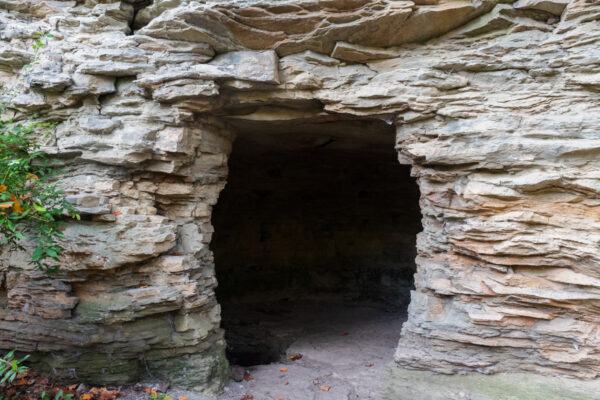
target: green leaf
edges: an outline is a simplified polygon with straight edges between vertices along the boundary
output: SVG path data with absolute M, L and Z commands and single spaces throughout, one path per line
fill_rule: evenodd
M 37 246 L 32 255 L 32 260 L 35 262 L 40 260 L 44 258 L 44 248 L 41 246 Z

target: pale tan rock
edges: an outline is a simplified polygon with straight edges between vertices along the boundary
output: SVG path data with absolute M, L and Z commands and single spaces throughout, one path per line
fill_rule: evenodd
M 518 0 L 514 5 L 515 8 L 520 9 L 528 9 L 544 11 L 548 12 L 552 14 L 560 16 L 564 10 L 566 6 L 570 3 L 570 0 Z
M 399 52 L 396 51 L 350 44 L 343 42 L 337 42 L 332 52 L 331 57 L 345 61 L 356 62 L 363 62 L 382 59 L 393 58 L 398 56 Z
M 203 1 L 158 1 L 135 12 L 136 2 L 45 2 L 0 1 L 0 82 L 16 86 L 6 116 L 20 122 L 33 112 L 58 124 L 44 143 L 43 150 L 66 166 L 60 185 L 87 221 L 67 226 L 63 273 L 51 280 L 32 269 L 25 252 L 2 253 L 0 280 L 6 285 L 7 305 L 0 308 L 0 338 L 4 348 L 31 352 L 65 378 L 74 367 L 79 378 L 118 384 L 150 373 L 200 389 L 216 390 L 221 385 L 225 347 L 215 292 L 214 262 L 210 251 L 212 210 L 227 179 L 227 163 L 238 124 L 284 128 L 301 122 L 315 124 L 354 118 L 376 119 L 396 124 L 398 159 L 411 166 L 420 188 L 424 231 L 418 236 L 415 287 L 395 358 L 398 365 L 450 374 L 521 372 L 595 379 L 599 377 L 600 234 L 599 111 L 600 5 L 586 0 L 521 0 L 513 4 L 495 1 L 287 0 L 275 3 L 256 0 Z M 42 53 L 28 85 L 20 67 L 30 62 L 32 34 L 40 30 L 54 34 Z

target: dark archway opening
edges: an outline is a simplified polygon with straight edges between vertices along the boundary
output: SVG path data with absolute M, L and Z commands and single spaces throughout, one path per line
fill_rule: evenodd
M 409 301 L 415 269 L 416 234 L 422 230 L 418 188 L 407 166 L 399 165 L 394 148 L 394 128 L 382 121 L 358 121 L 351 120 L 306 124 L 250 123 L 237 124 L 238 133 L 229 162 L 228 183 L 214 209 L 212 219 L 215 230 L 211 246 L 214 253 L 218 282 L 217 296 L 222 308 L 222 325 L 226 331 L 229 358 L 232 363 L 247 366 L 278 361 L 294 341 L 323 329 L 334 329 L 344 334 L 349 327 L 379 316 L 403 319 Z

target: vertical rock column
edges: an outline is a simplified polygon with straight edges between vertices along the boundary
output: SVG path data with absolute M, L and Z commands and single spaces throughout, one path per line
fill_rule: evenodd
M 597 131 L 598 117 L 575 110 L 522 116 L 517 113 L 485 114 L 469 118 L 455 119 L 438 116 L 416 123 L 399 126 L 398 137 L 401 159 L 413 161 L 413 174 L 419 178 L 424 231 L 418 237 L 417 273 L 407 320 L 395 358 L 402 366 L 451 373 L 474 371 L 482 373 L 525 371 L 593 378 L 600 374 L 597 349 L 600 344 L 596 303 L 600 298 L 597 245 L 599 236 L 596 186 L 589 169 L 593 167 L 599 142 Z
M 162 375 L 175 385 L 205 390 L 219 388 L 228 376 L 227 361 L 224 354 L 225 344 L 220 324 L 220 307 L 217 302 L 214 291 L 216 284 L 214 260 L 209 245 L 213 231 L 211 216 L 212 208 L 224 186 L 227 175 L 227 157 L 231 150 L 232 135 L 221 125 L 214 121 L 196 121 L 188 127 L 171 130 L 167 133 L 173 140 L 164 140 L 163 149 L 169 151 L 169 145 L 178 144 L 170 150 L 192 152 L 193 158 L 190 163 L 181 167 L 176 174 L 166 176 L 156 184 L 156 194 L 157 207 L 164 215 L 177 224 L 177 243 L 171 255 L 167 256 L 159 269 L 164 272 L 169 284 L 180 281 L 183 301 L 173 320 L 171 340 L 162 348 L 154 348 L 146 354 L 150 371 L 154 375 Z

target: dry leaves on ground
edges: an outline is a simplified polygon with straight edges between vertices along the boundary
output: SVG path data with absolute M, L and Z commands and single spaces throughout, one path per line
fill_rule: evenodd
M 93 395 L 92 399 L 97 400 L 114 400 L 121 395 L 119 390 L 111 390 L 104 387 L 92 387 L 88 392 L 87 394 L 89 394 Z
M 30 368 L 29 370 L 18 375 L 12 383 L 7 383 L 2 389 L 0 395 L 12 400 L 40 400 L 42 392 L 52 399 L 62 390 L 63 395 L 73 395 L 73 400 L 115 400 L 121 393 L 117 390 L 112 390 L 105 388 L 93 388 L 87 391 L 77 390 L 79 384 L 73 384 L 68 386 L 60 385 L 50 379 L 46 376 L 41 375 Z

